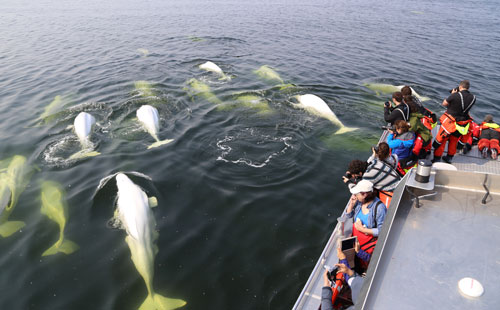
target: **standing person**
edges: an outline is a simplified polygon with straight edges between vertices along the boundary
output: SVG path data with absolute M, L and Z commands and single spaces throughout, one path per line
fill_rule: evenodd
M 423 106 L 422 102 L 415 96 L 413 94 L 412 88 L 406 85 L 402 87 L 401 92 L 404 98 L 408 96 L 411 96 L 412 101 L 416 106 L 417 110 L 425 117 L 422 119 L 422 123 L 430 130 L 431 130 L 436 126 L 437 122 L 437 118 L 436 114 L 431 111 Z
M 373 191 L 373 183 L 367 180 L 361 180 L 357 185 L 350 189 L 352 195 L 346 210 L 346 214 L 348 218 L 353 218 L 352 236 L 356 236 L 360 244 L 360 248 L 368 254 L 372 254 L 376 244 L 378 236 L 386 215 L 386 207 L 380 200 Z
M 430 129 L 424 125 L 425 123 L 425 117 L 420 111 L 412 96 L 405 96 L 404 99 L 410 108 L 410 116 L 409 120 L 410 128 L 409 130 L 415 133 L 416 135 L 414 146 L 412 151 L 414 159 L 419 159 L 426 158 L 428 153 L 430 153 L 431 148 L 432 134 Z
M 410 109 L 409 109 L 408 105 L 403 102 L 403 96 L 401 92 L 395 92 L 392 96 L 392 100 L 395 105 L 393 109 L 390 102 L 386 102 L 384 105 L 384 118 L 386 122 L 390 123 L 391 127 L 396 121 L 401 120 L 408 121 L 410 113 Z
M 446 111 L 440 118 L 441 127 L 433 143 L 434 151 L 434 157 L 433 162 L 440 161 L 447 141 L 448 141 L 448 154 L 441 159 L 450 164 L 454 155 L 455 155 L 458 141 L 461 136 L 470 134 L 468 129 L 470 125 L 471 119 L 469 112 L 476 101 L 476 97 L 469 92 L 470 83 L 467 79 L 460 82 L 460 83 L 458 88 L 451 90 L 451 95 L 443 101 L 442 105 L 448 109 Z

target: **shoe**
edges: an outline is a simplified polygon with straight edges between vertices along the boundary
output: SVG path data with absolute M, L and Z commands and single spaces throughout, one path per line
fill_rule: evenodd
M 432 163 L 439 162 L 441 161 L 441 156 L 434 156 L 433 160 L 432 158 Z
M 491 152 L 491 158 L 494 160 L 496 160 L 498 156 L 498 153 L 496 149 L 492 149 Z
M 442 157 L 443 161 L 449 164 L 451 164 L 453 156 L 445 155 L 447 156 L 444 156 Z
M 481 152 L 482 156 L 482 158 L 487 158 L 488 154 L 488 148 L 485 147 Z

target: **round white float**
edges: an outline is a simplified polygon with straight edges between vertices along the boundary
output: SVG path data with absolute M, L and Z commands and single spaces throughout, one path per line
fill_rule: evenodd
M 481 283 L 475 279 L 469 277 L 465 277 L 458 282 L 459 291 L 465 296 L 468 297 L 477 297 L 481 296 L 484 292 L 484 289 Z

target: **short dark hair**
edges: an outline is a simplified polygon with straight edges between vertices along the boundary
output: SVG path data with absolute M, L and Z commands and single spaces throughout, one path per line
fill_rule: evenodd
M 469 80 L 462 80 L 459 84 L 459 86 L 463 88 L 468 90 L 470 88 L 470 84 Z
M 410 96 L 412 95 L 412 91 L 410 86 L 409 86 L 406 85 L 401 88 L 401 92 L 403 96 Z
M 403 98 L 403 96 L 401 92 L 394 92 L 392 96 L 392 98 L 396 100 L 398 102 L 402 102 Z
M 364 173 L 366 170 L 368 165 L 367 162 L 362 161 L 357 159 L 355 159 L 350 162 L 348 166 L 348 171 L 353 174 Z

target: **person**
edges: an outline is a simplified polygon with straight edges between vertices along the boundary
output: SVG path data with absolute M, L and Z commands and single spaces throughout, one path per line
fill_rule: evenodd
M 344 280 L 349 286 L 351 290 L 351 299 L 353 304 L 355 305 L 360 292 L 361 288 L 363 284 L 364 278 L 351 269 L 345 255 L 341 250 L 339 246 L 337 249 L 337 255 L 339 259 L 339 263 L 334 265 L 337 267 L 337 273 L 343 273 Z M 333 284 L 330 279 L 329 271 L 327 270 L 323 275 L 324 285 L 322 288 L 321 305 L 321 309 L 324 310 L 333 309 L 332 297 L 333 295 L 332 288 Z M 362 256 L 362 259 L 370 258 L 370 255 L 360 249 L 359 243 L 357 241 L 355 248 L 356 254 L 358 257 Z
M 410 126 L 406 121 L 402 120 L 398 120 L 393 128 L 387 138 L 387 143 L 391 149 L 398 157 L 399 163 L 403 169 L 413 165 L 415 161 L 411 158 L 410 158 L 415 140 L 415 134 L 409 130 Z
M 391 107 L 391 103 L 387 101 L 384 105 L 384 118 L 386 122 L 390 123 L 392 127 L 396 121 L 401 120 L 408 121 L 410 112 L 409 108 L 403 101 L 403 96 L 401 92 L 394 92 L 392 96 L 392 100 L 395 105 L 394 109 Z
M 448 98 L 444 99 L 442 105 L 447 108 L 446 112 L 440 117 L 440 129 L 433 142 L 434 152 L 433 163 L 442 160 L 448 163 L 452 162 L 453 157 L 456 153 L 457 145 L 458 141 L 461 136 L 470 134 L 469 130 L 471 119 L 469 112 L 476 101 L 476 97 L 469 92 L 470 84 L 469 80 L 464 80 L 459 83 L 459 87 L 451 90 L 451 94 Z M 448 151 L 446 156 L 442 157 L 446 143 L 448 141 Z
M 481 153 L 483 158 L 487 158 L 489 150 L 491 153 L 491 158 L 495 160 L 498 158 L 498 154 L 500 151 L 500 147 L 499 143 L 500 139 L 500 125 L 494 122 L 492 115 L 486 115 L 484 120 L 478 128 L 474 135 L 479 138 L 478 144 L 478 148 Z
M 410 115 L 409 122 L 410 126 L 409 130 L 416 134 L 414 146 L 412 151 L 414 159 L 422 159 L 427 157 L 427 153 L 430 152 L 431 148 L 432 134 L 430 129 L 424 125 L 425 116 L 420 112 L 417 104 L 413 100 L 413 96 L 405 96 L 404 100 L 410 108 Z
M 386 215 L 386 207 L 380 199 L 376 195 L 373 190 L 373 183 L 367 180 L 360 180 L 355 186 L 350 189 L 352 195 L 348 204 L 346 211 L 346 216 L 353 219 L 352 235 L 357 237 L 361 249 L 369 254 L 372 254 L 377 241 L 378 236 Z
M 342 176 L 343 182 L 349 185 L 350 186 L 352 186 L 358 183 L 362 178 L 362 177 L 366 170 L 368 165 L 366 162 L 356 159 L 350 162 L 348 166 L 348 170 L 346 172 L 344 176 Z
M 405 97 L 409 96 L 411 97 L 412 101 L 416 106 L 419 112 L 424 116 L 421 120 L 424 125 L 430 130 L 431 130 L 436 126 L 437 122 L 437 118 L 436 114 L 431 111 L 423 106 L 422 102 L 415 96 L 413 95 L 413 91 L 411 87 L 406 85 L 401 88 L 401 92 L 403 96 L 404 99 Z
M 392 198 L 392 195 L 401 178 L 400 174 L 397 171 L 398 158 L 396 154 L 390 154 L 390 146 L 385 142 L 381 142 L 376 147 L 372 147 L 372 154 L 367 161 L 368 165 L 361 179 L 367 180 L 373 183 L 373 187 L 377 190 L 379 199 L 388 207 Z

